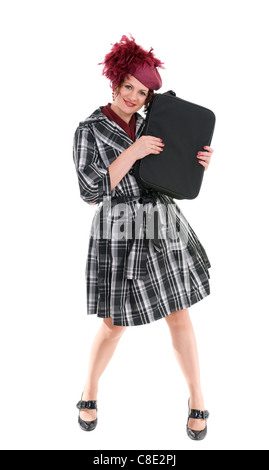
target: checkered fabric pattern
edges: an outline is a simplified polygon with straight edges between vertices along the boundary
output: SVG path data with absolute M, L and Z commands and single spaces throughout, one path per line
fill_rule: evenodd
M 88 203 L 97 203 L 97 208 L 91 226 L 85 272 L 86 286 L 87 314 L 95 314 L 101 318 L 112 317 L 113 325 L 130 326 L 143 325 L 165 317 L 174 311 L 187 308 L 210 294 L 209 275 L 210 262 L 203 246 L 194 231 L 173 199 L 168 196 L 157 192 L 156 205 L 149 201 L 140 203 L 141 192 L 131 169 L 112 191 L 111 188 L 108 167 L 119 155 L 133 143 L 121 127 L 103 114 L 101 107 L 79 124 L 75 132 L 73 144 L 73 158 L 77 174 L 81 199 Z M 149 219 L 151 223 L 157 212 L 159 246 L 156 245 L 149 229 Z M 144 118 L 136 112 L 136 140 L 140 137 L 144 126 Z M 116 202 L 126 196 L 130 199 L 125 205 Z M 129 230 L 136 220 L 136 231 Z

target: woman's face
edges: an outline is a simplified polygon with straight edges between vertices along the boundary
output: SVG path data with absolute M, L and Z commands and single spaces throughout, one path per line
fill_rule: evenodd
M 149 89 L 145 86 L 133 76 L 129 75 L 125 79 L 123 83 L 118 90 L 115 91 L 115 98 L 113 103 L 123 114 L 131 115 L 139 110 L 144 104 L 148 94 Z

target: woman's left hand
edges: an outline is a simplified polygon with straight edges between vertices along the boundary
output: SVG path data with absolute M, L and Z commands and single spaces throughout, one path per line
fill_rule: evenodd
M 205 170 L 207 170 L 209 165 L 212 154 L 214 151 L 211 147 L 207 146 L 205 146 L 203 151 L 198 152 L 197 157 L 199 162 L 203 167 L 204 165 Z

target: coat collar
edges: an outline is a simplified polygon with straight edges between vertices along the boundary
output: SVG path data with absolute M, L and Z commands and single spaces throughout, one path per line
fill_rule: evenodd
M 90 126 L 96 138 L 101 140 L 106 144 L 112 147 L 121 152 L 128 148 L 133 142 L 127 134 L 118 124 L 111 120 L 106 116 L 102 112 L 102 107 L 100 107 L 83 121 L 78 124 L 81 126 Z M 135 113 L 136 119 L 136 141 L 140 136 L 144 126 L 145 120 L 139 113 Z

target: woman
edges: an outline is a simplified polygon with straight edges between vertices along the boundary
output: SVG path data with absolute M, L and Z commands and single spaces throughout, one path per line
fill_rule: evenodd
M 195 337 L 187 308 L 209 295 L 209 273 L 210 263 L 203 247 L 173 199 L 160 193 L 154 198 L 140 189 L 134 176 L 133 167 L 134 163 L 150 154 L 160 155 L 165 145 L 160 138 L 141 135 L 145 121 L 138 112 L 144 105 L 146 111 L 154 96 L 154 90 L 160 89 L 162 82 L 158 69 L 164 64 L 153 55 L 152 49 L 148 52 L 135 43 L 134 37 L 122 36 L 121 41 L 115 44 L 105 58 L 103 73 L 110 81 L 113 92 L 113 102 L 99 108 L 77 127 L 74 138 L 73 156 L 77 172 L 81 198 L 89 204 L 101 204 L 94 216 L 90 236 L 86 270 L 87 292 L 87 314 L 94 314 L 104 319 L 92 345 L 88 374 L 81 400 L 77 404 L 79 411 L 79 426 L 89 432 L 97 426 L 97 397 L 99 380 L 109 362 L 126 327 L 146 324 L 164 318 L 170 330 L 175 355 L 186 379 L 190 392 L 187 434 L 191 439 L 200 440 L 206 436 L 208 413 L 205 409 L 200 382 L 199 364 Z M 168 238 L 157 239 L 142 238 L 132 233 L 132 237 L 118 237 L 127 222 L 138 218 L 141 206 L 149 212 L 155 206 L 161 216 L 169 205 L 175 218 L 177 227 L 181 227 L 179 242 L 174 243 Z M 206 147 L 197 154 L 198 162 L 207 170 L 213 152 L 212 148 Z M 123 201 L 128 210 L 116 214 L 118 206 L 122 209 Z M 141 221 L 138 231 L 145 233 L 145 227 Z M 182 250 L 183 238 L 188 240 Z

